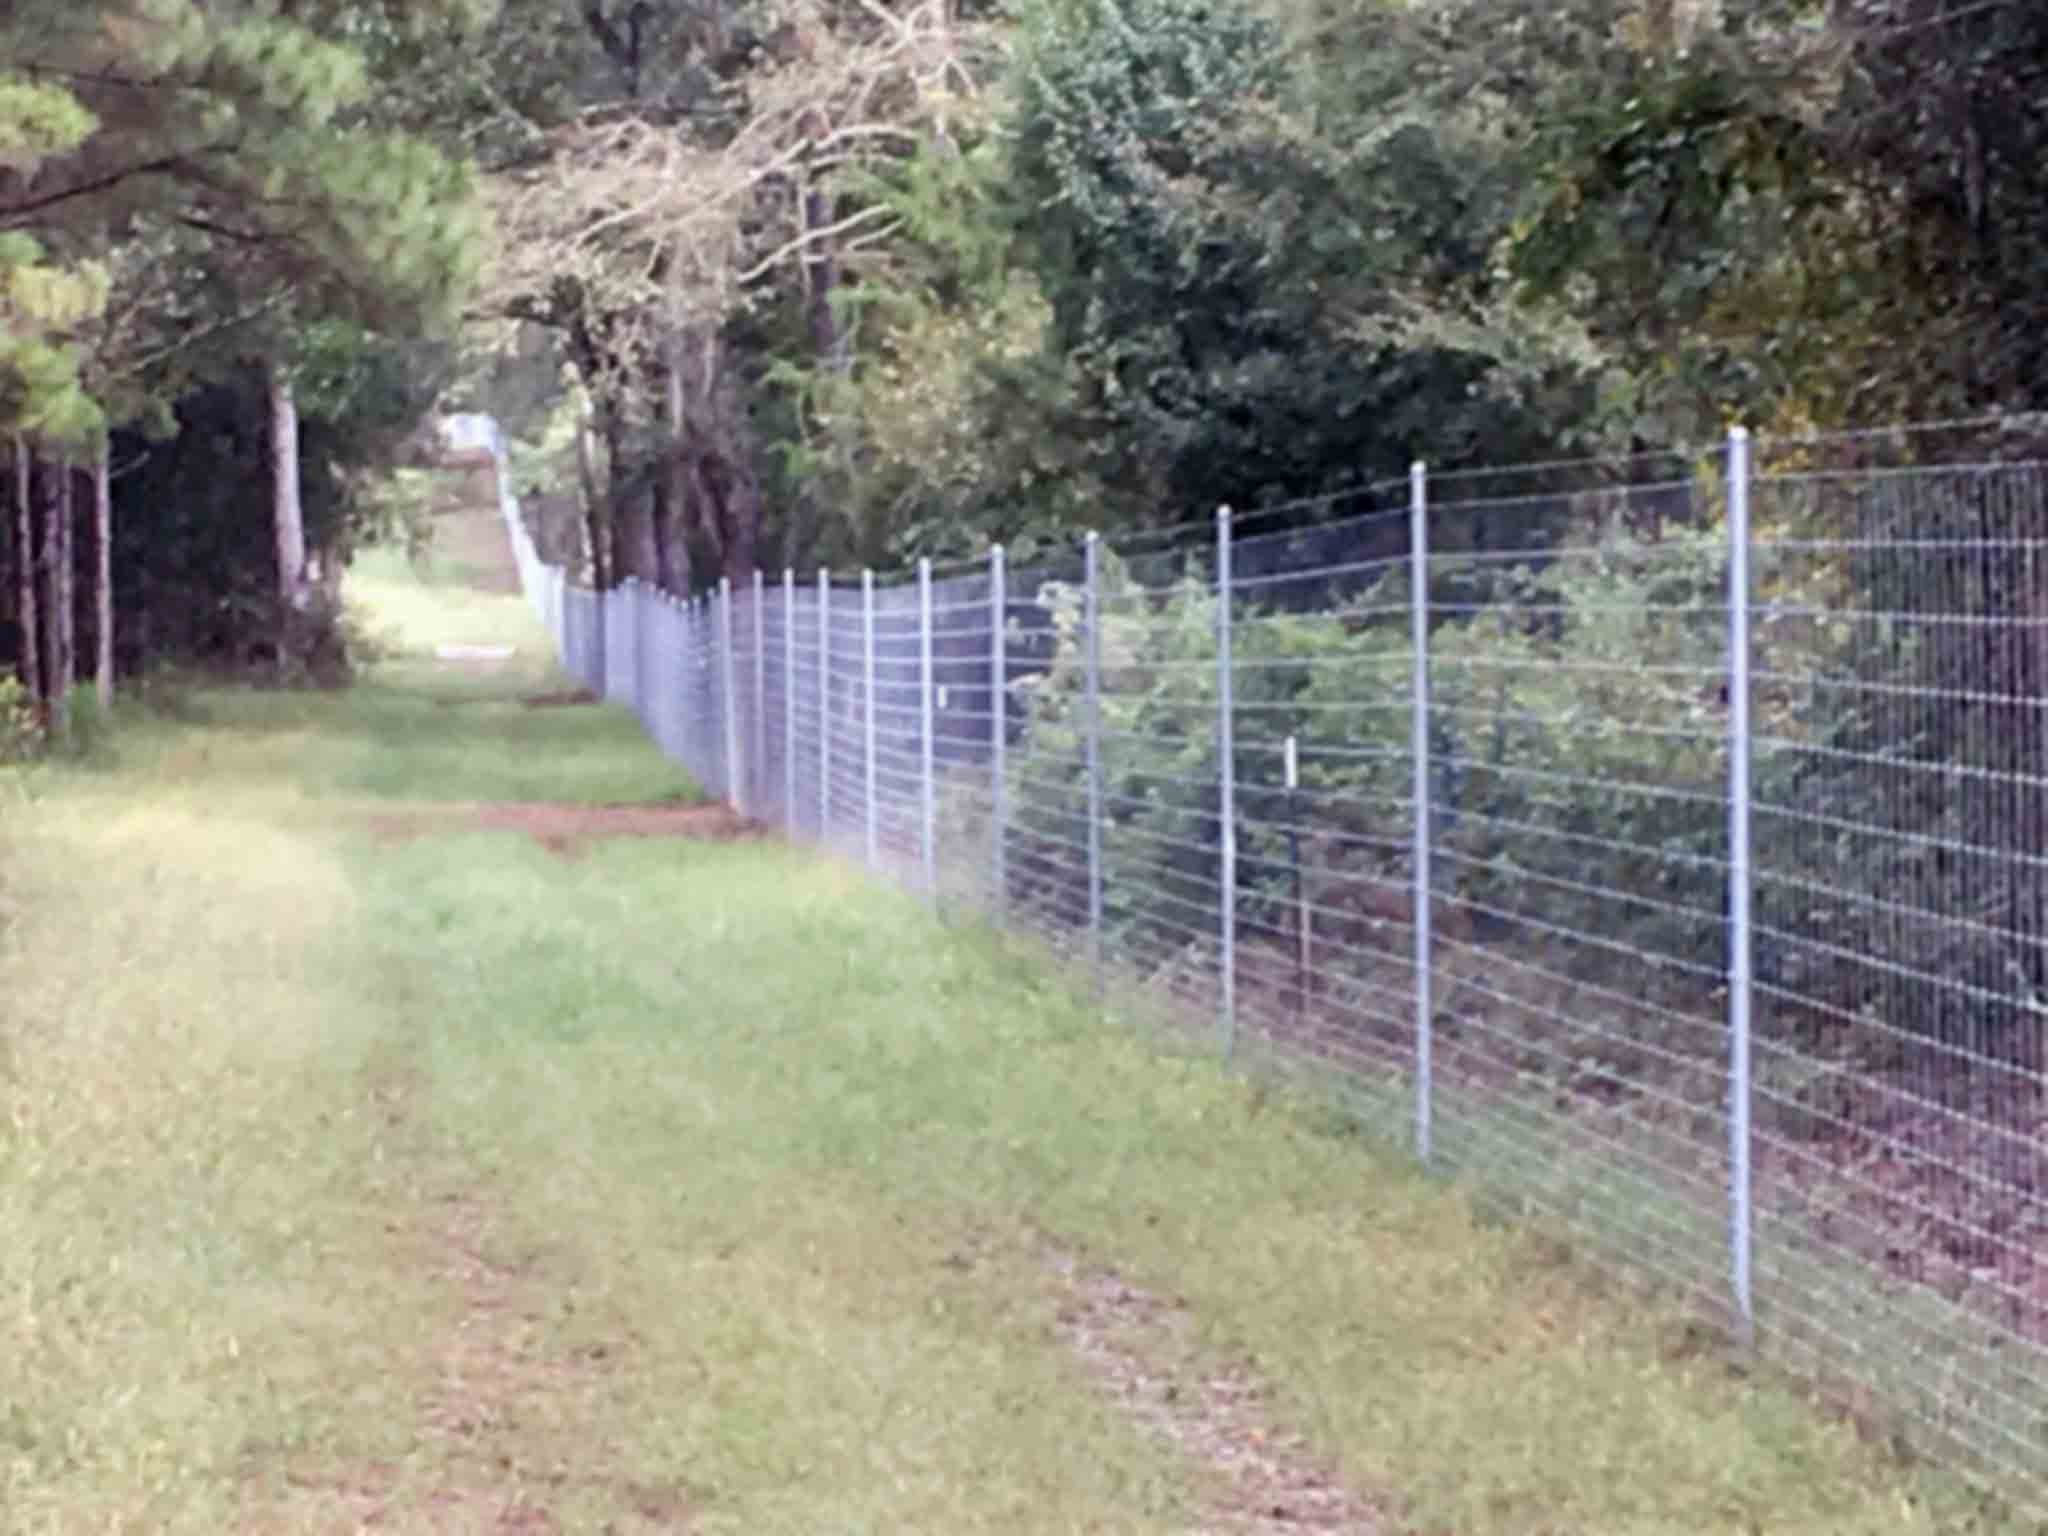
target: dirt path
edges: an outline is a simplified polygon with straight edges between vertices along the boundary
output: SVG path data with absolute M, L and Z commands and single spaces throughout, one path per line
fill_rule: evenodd
M 689 1529 L 693 1505 L 685 1488 L 626 1482 L 601 1472 L 606 1458 L 584 1430 L 592 1400 L 631 1358 L 625 1343 L 564 1345 L 560 1333 L 564 1277 L 537 1255 L 517 1257 L 486 1178 L 445 1165 L 423 1133 L 413 1073 L 385 1062 L 364 1089 L 390 1128 L 422 1163 L 417 1197 L 389 1214 L 390 1263 L 427 1280 L 441 1299 L 441 1323 L 420 1341 L 414 1358 L 393 1364 L 414 1380 L 409 1449 L 401 1458 L 351 1465 L 311 1462 L 287 1472 L 282 1499 L 254 1499 L 241 1529 L 250 1532 L 392 1532 L 507 1536 L 597 1529 L 624 1536 Z
M 1131 1285 L 1114 1270 L 1055 1247 L 1046 1257 L 1064 1292 L 1058 1320 L 1061 1337 L 1111 1398 L 1148 1434 L 1174 1448 L 1189 1465 L 1202 1492 L 1200 1523 L 1189 1536 L 1322 1532 L 1375 1536 L 1384 1526 L 1374 1509 L 1345 1488 L 1305 1439 L 1276 1423 L 1269 1390 L 1249 1364 L 1205 1360 L 1193 1346 L 1191 1318 L 1185 1305 Z
M 579 805 L 545 802 L 449 803 L 416 805 L 371 813 L 368 823 L 377 835 L 394 843 L 466 826 L 526 833 L 550 851 L 565 857 L 576 857 L 592 841 L 622 838 L 676 838 L 725 842 L 766 835 L 766 829 L 722 804 L 661 804 Z

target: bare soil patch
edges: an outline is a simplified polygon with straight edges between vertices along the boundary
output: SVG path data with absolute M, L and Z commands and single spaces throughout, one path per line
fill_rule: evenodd
M 475 1533 L 479 1536 L 557 1535 L 575 1527 L 557 1511 L 564 1502 L 611 1512 L 603 1530 L 618 1533 L 688 1530 L 695 1515 L 695 1502 L 681 1483 L 657 1487 L 615 1477 L 605 1467 L 605 1446 L 592 1443 L 587 1464 L 578 1466 L 560 1455 L 564 1436 L 573 1442 L 580 1401 L 603 1389 L 605 1374 L 626 1351 L 592 1347 L 567 1352 L 552 1341 L 547 1277 L 489 1252 L 490 1212 L 476 1192 L 444 1193 L 423 1221 L 395 1223 L 394 1237 L 408 1261 L 427 1268 L 458 1302 L 449 1325 L 430 1341 L 432 1379 L 417 1407 L 416 1443 L 403 1468 L 380 1462 L 338 1469 L 319 1465 L 286 1473 L 287 1498 L 271 1513 L 280 1525 L 333 1518 L 337 1529 Z M 259 1517 L 247 1529 L 273 1528 Z
M 1205 1361 L 1193 1347 L 1187 1306 L 1133 1286 L 1112 1270 L 1055 1247 L 1047 1256 L 1066 1287 L 1057 1322 L 1062 1338 L 1103 1387 L 1144 1430 L 1171 1445 L 1201 1474 L 1206 1490 L 1196 1534 L 1334 1532 L 1370 1536 L 1383 1528 L 1377 1512 L 1345 1487 L 1305 1438 L 1274 1422 L 1268 1389 L 1249 1363 Z
M 600 702 L 598 695 L 588 688 L 577 687 L 536 693 L 524 696 L 520 701 L 523 707 L 530 709 L 569 707 L 594 705 Z
M 442 831 L 471 827 L 524 832 L 555 854 L 574 857 L 592 840 L 627 837 L 687 839 L 724 842 L 764 836 L 765 828 L 723 804 L 669 804 L 581 805 L 553 802 L 488 802 L 422 806 L 378 813 L 370 819 L 374 831 L 386 840 L 400 842 Z
M 439 1191 L 424 1190 L 387 1219 L 393 1261 L 428 1275 L 450 1304 L 445 1322 L 421 1342 L 419 1395 L 414 1400 L 413 1446 L 401 1465 L 379 1460 L 337 1465 L 319 1456 L 285 1470 L 282 1499 L 250 1506 L 241 1530 L 303 1529 L 553 1536 L 579 1527 L 562 1506 L 608 1512 L 602 1529 L 620 1536 L 690 1529 L 698 1504 L 683 1483 L 648 1485 L 613 1474 L 602 1442 L 583 1443 L 578 1427 L 590 1399 L 604 1391 L 608 1373 L 630 1364 L 630 1341 L 570 1348 L 559 1338 L 554 1294 L 563 1282 L 538 1262 L 505 1251 L 489 1189 L 454 1169 L 428 1177 Z M 382 1062 L 371 1070 L 365 1088 L 383 1123 L 403 1133 L 415 1120 L 416 1075 L 402 1063 Z

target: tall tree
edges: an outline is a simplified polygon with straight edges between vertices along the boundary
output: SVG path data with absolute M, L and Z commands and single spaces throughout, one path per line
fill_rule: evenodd
M 34 508 L 32 498 L 32 459 L 25 436 L 17 431 L 12 438 L 13 502 L 18 642 L 18 674 L 29 700 L 39 702 L 43 696 L 42 678 Z
M 363 43 L 404 27 L 407 8 L 363 2 L 277 6 L 262 0 L 117 0 L 85 10 L 32 0 L 0 21 L 0 289 L 12 310 L 0 343 L 0 419 L 82 459 L 103 438 L 108 412 L 158 414 L 196 379 L 240 367 L 252 347 L 288 381 L 302 330 L 322 316 L 344 316 L 367 331 L 450 326 L 473 271 L 481 213 L 465 166 L 415 137 L 376 123 Z M 279 584 L 288 609 L 307 563 L 290 475 L 280 481 L 278 538 L 299 550 Z M 152 298 L 101 325 L 112 266 Z M 411 9 L 441 19 L 473 9 L 460 0 Z M 153 260 L 121 262 L 126 248 L 146 249 Z
M 636 6 L 621 17 L 598 5 L 584 11 L 612 98 L 603 108 L 536 125 L 538 152 L 508 164 L 494 180 L 501 235 L 490 287 L 505 314 L 555 328 L 595 405 L 611 473 L 606 516 L 628 571 L 646 562 L 682 571 L 693 543 L 724 573 L 744 580 L 769 529 L 757 419 L 777 317 L 792 314 L 814 360 L 843 354 L 834 311 L 848 269 L 891 224 L 886 208 L 835 200 L 861 167 L 911 148 L 938 107 L 928 85 L 955 68 L 959 35 L 933 3 L 844 11 L 808 6 L 770 28 L 769 17 Z M 651 520 L 656 507 L 681 527 Z
M 299 462 L 299 416 L 292 383 L 283 366 L 272 362 L 266 372 L 270 432 L 273 522 L 279 598 L 287 610 L 302 606 L 307 557 Z
M 113 708 L 115 654 L 112 540 L 113 528 L 109 446 L 104 437 L 97 446 L 93 458 L 94 592 L 94 628 L 96 643 L 94 674 L 96 702 L 103 715 Z

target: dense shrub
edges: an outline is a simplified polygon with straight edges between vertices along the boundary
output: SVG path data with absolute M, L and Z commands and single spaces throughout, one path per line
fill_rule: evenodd
M 1504 572 L 1493 599 L 1470 617 L 1440 626 L 1432 640 L 1432 698 L 1458 767 L 1443 844 L 1447 873 L 1468 900 L 1536 927 L 1586 936 L 1573 947 L 1576 968 L 1660 963 L 1717 971 L 1725 962 L 1728 752 L 1725 707 L 1727 619 L 1723 537 L 1715 531 L 1687 531 L 1651 542 L 1618 537 L 1556 559 L 1543 568 Z
M 1646 544 L 1616 540 L 1585 556 L 1496 576 L 1493 601 L 1438 618 L 1431 637 L 1431 761 L 1438 891 L 1532 932 L 1593 936 L 1560 963 L 1600 969 L 1648 960 L 1717 969 L 1725 958 L 1727 748 L 1721 696 L 1727 622 L 1719 543 L 1703 532 Z M 1233 608 L 1233 676 L 1241 922 L 1279 926 L 1289 827 L 1302 834 L 1312 870 L 1406 879 L 1412 845 L 1411 661 L 1403 571 L 1397 568 L 1326 613 L 1284 614 L 1240 597 Z M 1121 951 L 1148 961 L 1213 933 L 1220 869 L 1216 743 L 1216 595 L 1197 575 L 1162 590 L 1140 591 L 1114 559 L 1102 562 L 1101 692 L 1106 932 Z M 1013 866 L 1013 895 L 1077 919 L 1084 913 L 1086 820 L 1085 647 L 1080 590 L 1057 584 L 1044 591 L 1057 639 L 1048 670 L 1016 686 L 1029 726 L 1010 766 L 1015 825 L 1037 856 Z M 1302 789 L 1290 797 L 1281 779 L 1282 741 L 1297 741 Z
M 1122 952 L 1153 960 L 1213 933 L 1220 876 L 1217 753 L 1216 596 L 1193 574 L 1159 592 L 1139 589 L 1114 558 L 1104 558 L 1102 575 L 1101 712 L 1105 823 L 1102 833 L 1106 935 Z M 1239 729 L 1235 745 L 1241 893 L 1255 900 L 1278 878 L 1278 852 L 1289 810 L 1281 784 L 1279 744 L 1290 733 L 1299 739 L 1312 801 L 1355 808 L 1361 831 L 1394 824 L 1407 770 L 1402 710 L 1352 711 L 1347 700 L 1405 696 L 1407 659 L 1380 628 L 1348 626 L 1340 616 L 1255 614 L 1237 604 L 1233 678 Z M 1055 620 L 1056 644 L 1048 669 L 1015 685 L 1027 723 L 1023 745 L 1011 759 L 1011 796 L 1021 843 L 1041 852 L 1013 870 L 1013 896 L 1076 915 L 1085 911 L 1086 765 L 1084 594 L 1071 584 L 1053 584 L 1040 595 Z

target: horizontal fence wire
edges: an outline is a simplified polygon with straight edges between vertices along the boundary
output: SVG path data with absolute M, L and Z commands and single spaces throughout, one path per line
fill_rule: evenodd
M 514 501 L 502 498 L 527 596 L 580 685 L 636 710 L 664 751 L 747 814 L 1036 941 L 1195 1036 L 1301 1078 L 1512 1213 L 1534 1217 L 1725 1326 L 1730 1338 L 1849 1400 L 2036 1512 L 2048 1504 L 2048 651 L 2048 438 L 2005 422 L 1724 444 L 1692 453 L 1457 471 L 1288 507 L 1130 538 L 943 568 L 920 582 L 772 577 L 685 601 L 633 582 L 598 594 L 539 557 Z

